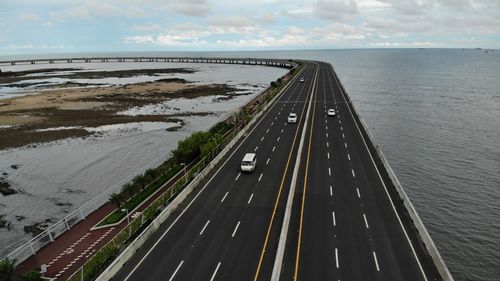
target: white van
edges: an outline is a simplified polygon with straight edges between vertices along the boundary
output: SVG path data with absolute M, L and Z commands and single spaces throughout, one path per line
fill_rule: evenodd
M 256 166 L 257 158 L 255 153 L 246 153 L 241 163 L 241 171 L 244 172 L 253 172 Z

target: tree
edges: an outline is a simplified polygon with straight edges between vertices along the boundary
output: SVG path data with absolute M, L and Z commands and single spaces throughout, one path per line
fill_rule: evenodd
M 22 276 L 22 281 L 43 281 L 41 273 L 37 271 L 31 271 Z
M 126 183 L 122 188 L 122 191 L 128 194 L 130 196 L 128 197 L 133 197 L 137 192 L 138 189 L 137 189 L 135 185 L 129 182 L 130 183 Z
M 4 260 L 0 261 L 0 281 L 15 281 L 19 280 L 19 276 L 16 271 L 16 267 L 15 264 L 16 260 L 14 259 L 5 258 Z
M 157 171 L 154 169 L 147 169 L 144 174 L 144 178 L 146 183 L 148 184 L 152 182 L 157 176 Z
M 121 206 L 124 201 L 123 195 L 119 193 L 115 193 L 111 194 L 109 201 L 112 203 L 116 204 L 118 208 Z
M 132 183 L 137 189 L 141 189 L 141 190 L 145 187 L 144 180 L 143 176 L 141 175 L 137 175 L 132 179 Z

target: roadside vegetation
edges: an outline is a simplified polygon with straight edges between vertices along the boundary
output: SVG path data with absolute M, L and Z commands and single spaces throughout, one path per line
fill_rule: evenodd
M 25 274 L 21 274 L 15 264 L 17 260 L 13 260 L 6 258 L 0 261 L 0 281 L 42 281 L 42 277 L 39 271 L 30 271 Z
M 117 206 L 117 209 L 98 225 L 100 226 L 117 223 L 144 201 L 178 173 L 186 166 L 186 169 L 199 159 L 203 158 L 215 148 L 222 140 L 224 134 L 233 128 L 234 124 L 223 121 L 217 124 L 206 132 L 196 132 L 186 139 L 179 141 L 177 148 L 172 151 L 172 158 L 168 160 L 158 167 L 146 170 L 143 174 L 135 177 L 129 182 L 123 185 L 120 192 L 111 194 L 109 201 Z

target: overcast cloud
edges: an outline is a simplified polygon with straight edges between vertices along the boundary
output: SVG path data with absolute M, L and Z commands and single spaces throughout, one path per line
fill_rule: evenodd
M 467 48 L 473 47 L 500 48 L 500 1 L 496 0 L 280 0 L 251 0 L 229 1 L 199 0 L 48 0 L 41 1 L 29 0 L 0 0 L 0 55 L 62 51 L 67 52 L 157 50 L 242 50 L 271 49 L 348 48 L 436 47 Z

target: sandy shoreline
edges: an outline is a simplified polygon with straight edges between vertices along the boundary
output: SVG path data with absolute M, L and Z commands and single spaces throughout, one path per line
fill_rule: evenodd
M 229 86 L 220 84 L 206 85 L 191 84 L 181 79 L 163 79 L 153 82 L 147 82 L 117 86 L 44 90 L 37 94 L 16 97 L 2 100 L 0 104 L 0 149 L 19 147 L 30 144 L 47 142 L 72 137 L 83 137 L 94 133 L 81 127 L 95 127 L 114 124 L 120 124 L 136 122 L 177 122 L 178 118 L 174 115 L 155 114 L 131 116 L 117 113 L 132 108 L 161 103 L 165 101 L 178 98 L 191 99 L 207 96 L 226 96 L 231 99 L 237 90 Z

